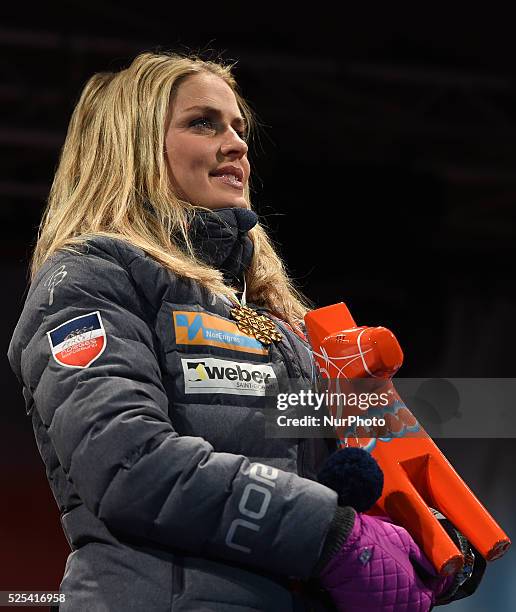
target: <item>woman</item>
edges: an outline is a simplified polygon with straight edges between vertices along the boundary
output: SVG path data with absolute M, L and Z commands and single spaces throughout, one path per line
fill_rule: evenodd
M 248 139 L 253 126 L 251 111 L 239 94 L 230 67 L 186 56 L 144 53 L 120 73 L 95 75 L 87 84 L 73 114 L 34 253 L 31 288 L 9 349 L 10 363 L 19 378 L 52 491 L 62 514 L 62 526 L 72 549 L 61 585 L 61 610 L 325 610 L 382 609 L 388 602 L 399 610 L 428 610 L 450 583 L 436 577 L 407 532 L 397 526 L 338 505 L 336 492 L 316 481 L 316 475 L 336 446 L 333 440 L 265 439 L 261 407 L 265 394 L 286 376 L 310 383 L 314 366 L 299 329 L 307 307 L 292 285 L 250 205 Z M 253 332 L 254 315 L 236 325 L 244 300 L 268 316 L 264 333 Z M 384 582 L 370 588 L 372 563 L 383 563 Z M 377 546 L 370 563 L 363 555 Z M 427 570 L 425 582 L 416 573 Z

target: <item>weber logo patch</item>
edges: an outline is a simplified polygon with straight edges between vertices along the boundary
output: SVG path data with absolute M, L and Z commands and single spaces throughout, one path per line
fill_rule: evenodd
M 177 343 L 185 345 L 207 345 L 249 353 L 264 355 L 268 354 L 268 350 L 255 338 L 240 331 L 234 322 L 203 313 L 186 311 L 178 311 L 173 313 L 173 317 Z
M 273 368 L 269 365 L 243 363 L 212 358 L 198 358 L 192 359 L 182 358 L 185 386 L 185 394 L 223 393 L 229 394 L 263 396 L 272 390 L 276 389 L 277 381 Z
M 86 368 L 98 358 L 106 348 L 107 339 L 100 312 L 96 311 L 69 320 L 47 333 L 53 357 L 62 366 L 73 368 Z

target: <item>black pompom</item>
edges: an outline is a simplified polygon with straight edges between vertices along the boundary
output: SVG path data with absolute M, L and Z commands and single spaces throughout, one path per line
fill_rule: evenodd
M 338 502 L 340 506 L 351 506 L 360 513 L 369 510 L 380 497 L 382 492 L 384 480 L 383 473 L 375 459 L 365 450 L 353 447 L 348 447 L 333 453 L 327 460 L 317 476 L 320 483 L 338 492 Z

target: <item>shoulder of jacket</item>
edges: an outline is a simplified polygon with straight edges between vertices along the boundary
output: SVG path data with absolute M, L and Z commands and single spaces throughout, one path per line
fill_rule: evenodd
M 85 256 L 107 261 L 111 262 L 129 270 L 132 264 L 135 260 L 142 259 L 147 260 L 156 266 L 160 265 L 146 254 L 142 249 L 124 240 L 101 236 L 95 236 L 85 241 L 78 249 L 79 253 L 66 252 L 66 254 L 77 257 Z
M 13 351 L 13 343 L 24 344 L 35 332 L 42 320 L 55 310 L 60 297 L 64 297 L 68 303 L 79 302 L 86 296 L 96 294 L 123 304 L 133 304 L 146 311 L 151 317 L 153 311 L 160 306 L 161 297 L 167 289 L 173 289 L 176 277 L 139 248 L 124 241 L 105 237 L 93 237 L 71 251 L 67 249 L 60 250 L 48 258 L 37 273 L 29 288 L 22 311 L 12 336 L 9 354 Z
M 27 297 L 27 302 L 34 292 L 41 284 L 55 284 L 64 273 L 73 270 L 85 271 L 89 269 L 93 272 L 111 269 L 122 269 L 126 271 L 133 285 L 146 284 L 147 278 L 158 276 L 166 277 L 169 283 L 175 279 L 175 275 L 151 257 L 140 248 L 124 240 L 101 236 L 95 236 L 71 249 L 61 249 L 48 258 L 39 270 L 31 284 Z M 135 269 L 139 269 L 140 273 L 133 274 Z M 57 279 L 52 278 L 57 274 Z M 141 272 L 142 268 L 145 272 Z
M 86 256 L 117 262 L 124 267 L 136 257 L 145 257 L 146 255 L 143 250 L 122 240 L 99 236 L 95 236 L 78 245 L 68 248 L 64 248 L 57 251 L 47 258 L 39 269 L 31 283 L 31 289 L 38 285 L 47 275 L 49 271 L 55 268 L 58 264 L 62 266 L 65 261 L 70 262 L 74 261 L 78 262 Z
M 96 255 L 102 258 L 109 258 L 113 259 L 126 267 L 130 267 L 131 263 L 135 260 L 142 259 L 148 260 L 158 267 L 160 264 L 148 256 L 144 250 L 123 239 L 118 239 L 101 236 L 97 236 L 88 240 L 85 244 L 85 252 Z

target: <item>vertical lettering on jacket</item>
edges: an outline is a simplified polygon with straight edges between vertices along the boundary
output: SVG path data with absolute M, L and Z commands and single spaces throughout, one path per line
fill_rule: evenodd
M 253 463 L 249 472 L 249 478 L 257 482 L 249 482 L 243 490 L 238 506 L 239 516 L 232 521 L 226 534 L 225 543 L 229 547 L 247 554 L 252 552 L 250 532 L 259 532 L 262 522 L 268 511 L 272 497 L 272 491 L 275 487 L 275 482 L 279 473 L 277 468 L 259 463 Z

